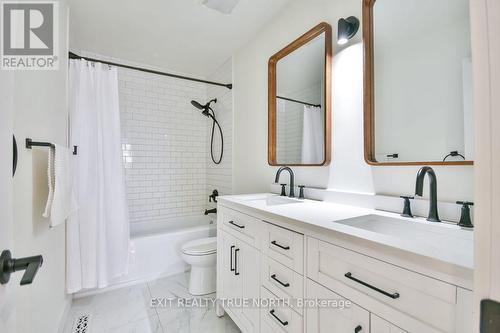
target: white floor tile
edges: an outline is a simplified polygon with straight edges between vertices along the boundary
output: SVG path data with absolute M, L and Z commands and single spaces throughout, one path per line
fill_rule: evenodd
M 164 329 L 165 333 L 177 332 L 178 333 L 203 333 L 207 332 L 222 333 L 235 333 L 240 331 L 237 327 L 227 315 L 221 318 L 218 318 L 213 307 L 204 310 L 200 309 L 184 309 L 180 308 L 176 310 L 159 312 L 160 321 Z
M 189 273 L 185 273 L 136 286 L 123 288 L 96 295 L 75 299 L 63 332 L 70 333 L 76 318 L 82 314 L 91 314 L 90 333 L 168 333 L 172 332 L 185 333 L 235 333 L 240 331 L 228 316 L 218 318 L 215 313 L 215 309 L 211 300 L 215 298 L 215 294 L 198 297 L 194 297 L 187 292 Z M 151 299 L 156 299 L 166 298 L 172 300 L 165 306 L 151 307 Z M 199 306 L 193 308 L 182 306 L 182 304 L 192 304 L 194 299 Z M 181 304 L 176 300 L 181 299 Z
M 89 314 L 91 317 L 91 332 L 98 332 L 96 333 L 106 332 L 110 329 L 121 326 L 133 323 L 145 318 L 156 315 L 156 311 L 150 307 L 150 303 L 151 297 L 148 288 L 146 284 L 136 286 L 128 287 L 82 298 L 74 299 L 69 318 L 72 322 L 82 314 Z
M 114 328 L 108 330 L 109 333 L 163 333 L 164 331 L 161 325 L 157 315 L 155 315 L 148 317 L 132 323 Z

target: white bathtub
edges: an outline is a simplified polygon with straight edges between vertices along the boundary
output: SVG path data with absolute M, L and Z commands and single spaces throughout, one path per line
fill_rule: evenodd
M 206 216 L 196 216 L 194 217 L 184 217 L 161 221 L 156 220 L 131 224 L 131 251 L 129 269 L 129 274 L 116 282 L 123 283 L 135 281 L 142 281 L 151 280 L 184 272 L 189 268 L 181 258 L 180 254 L 181 246 L 185 243 L 190 240 L 212 236 L 216 236 L 216 227 L 214 218 Z
M 131 223 L 131 252 L 129 262 L 129 272 L 126 276 L 116 279 L 106 288 L 98 290 L 88 290 L 80 292 L 76 297 L 80 297 L 116 288 L 148 281 L 184 272 L 189 268 L 181 258 L 180 253 L 181 246 L 185 243 L 190 240 L 212 236 L 216 236 L 216 219 L 213 217 L 203 216 L 186 217 L 182 217 L 166 220 L 156 220 L 141 222 Z

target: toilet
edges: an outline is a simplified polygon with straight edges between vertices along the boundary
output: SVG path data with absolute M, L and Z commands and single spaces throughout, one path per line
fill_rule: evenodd
M 190 241 L 184 244 L 181 249 L 183 259 L 187 264 L 191 265 L 191 270 L 189 282 L 189 293 L 196 296 L 209 294 L 215 292 L 216 288 L 216 261 L 217 237 L 209 237 Z

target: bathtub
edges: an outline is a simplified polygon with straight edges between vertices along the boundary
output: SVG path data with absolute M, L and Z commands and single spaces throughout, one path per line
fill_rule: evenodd
M 216 219 L 213 217 L 203 216 L 181 217 L 165 220 L 156 220 L 131 223 L 131 250 L 129 262 L 129 273 L 125 276 L 115 279 L 108 287 L 98 290 L 89 290 L 79 293 L 79 297 L 121 287 L 140 283 L 184 272 L 188 270 L 189 266 L 185 264 L 180 255 L 181 246 L 185 243 L 190 240 L 212 236 L 216 236 Z

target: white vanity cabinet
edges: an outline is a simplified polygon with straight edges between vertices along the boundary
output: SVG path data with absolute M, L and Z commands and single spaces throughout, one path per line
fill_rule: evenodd
M 412 332 L 448 332 L 452 333 L 469 332 L 469 322 L 462 318 L 460 308 L 468 306 L 464 304 L 465 298 L 459 298 L 457 286 L 402 268 L 368 256 L 309 236 L 307 242 L 307 276 L 311 279 L 361 305 L 370 311 Z
M 393 264 L 375 250 L 360 251 L 359 240 L 348 241 L 337 233 L 315 229 L 305 224 L 290 223 L 285 217 L 263 215 L 256 209 L 247 209 L 242 205 L 234 205 L 221 199 L 218 206 L 218 230 L 217 297 L 227 299 L 257 299 L 274 300 L 275 303 L 261 303 L 260 308 L 235 306 L 229 303 L 224 303 L 224 308 L 243 332 L 326 333 L 467 333 L 471 332 L 472 312 L 472 291 L 426 274 L 416 272 L 410 262 L 407 269 L 403 261 Z M 297 305 L 294 300 L 308 301 L 304 306 Z M 290 304 L 276 304 L 281 299 L 289 300 Z M 316 306 L 310 306 L 317 299 Z
M 407 333 L 407 332 L 398 327 L 379 317 L 371 313 L 370 318 L 370 332 L 373 333 Z
M 317 306 L 308 306 L 306 310 L 306 332 L 311 333 L 328 333 L 333 332 L 346 333 L 350 332 L 355 333 L 366 333 L 370 332 L 370 313 L 366 310 L 337 294 L 313 281 L 307 280 L 307 299 L 312 302 L 317 300 Z
M 246 332 L 259 332 L 259 309 L 252 306 L 245 306 L 240 302 L 245 299 L 249 300 L 254 299 L 258 299 L 260 295 L 260 279 L 259 275 L 260 255 L 258 250 L 240 239 L 222 230 L 218 230 L 217 296 L 221 299 L 230 300 L 225 305 L 225 310 L 230 313 L 235 322 Z

